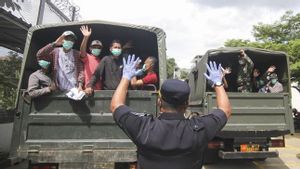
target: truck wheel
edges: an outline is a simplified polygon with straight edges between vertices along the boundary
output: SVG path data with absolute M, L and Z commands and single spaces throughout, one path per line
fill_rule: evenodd
M 217 149 L 208 149 L 204 152 L 203 157 L 204 155 L 204 164 L 210 164 L 215 163 L 219 160 L 218 153 L 219 150 Z
M 123 162 L 121 163 L 115 163 L 115 165 L 114 169 L 137 169 L 137 163 L 135 162 Z

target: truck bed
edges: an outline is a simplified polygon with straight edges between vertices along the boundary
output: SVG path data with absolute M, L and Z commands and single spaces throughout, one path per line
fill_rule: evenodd
M 237 136 L 242 137 L 275 137 L 294 132 L 293 122 L 292 120 L 289 97 L 288 98 L 288 93 L 244 93 L 242 96 L 241 93 L 230 93 L 229 91 L 228 96 L 232 106 L 232 115 L 226 125 L 218 136 L 229 137 Z M 214 92 L 207 92 L 207 105 L 205 113 L 217 108 L 216 105 L 216 96 Z
M 35 99 L 26 103 L 21 96 L 19 102 L 18 112 L 15 119 L 14 133 L 11 154 L 37 162 L 69 163 L 72 162 L 99 162 L 103 161 L 124 162 L 136 160 L 136 147 L 121 130 L 115 123 L 110 112 L 109 107 L 111 100 L 114 91 L 106 91 L 102 90 L 95 93 L 94 97 L 90 98 L 86 98 L 82 101 L 74 101 L 69 99 L 62 93 L 55 94 L 50 96 L 46 96 Z M 154 92 L 146 91 L 129 91 L 128 96 L 127 104 L 134 107 L 136 112 L 146 112 L 156 115 L 157 108 L 156 107 L 157 96 Z

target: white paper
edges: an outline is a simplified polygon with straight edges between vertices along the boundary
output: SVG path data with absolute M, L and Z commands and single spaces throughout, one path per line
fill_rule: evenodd
M 86 94 L 82 91 L 78 91 L 78 89 L 76 88 L 72 88 L 67 94 L 66 92 L 67 97 L 74 100 L 81 100 L 85 95 Z

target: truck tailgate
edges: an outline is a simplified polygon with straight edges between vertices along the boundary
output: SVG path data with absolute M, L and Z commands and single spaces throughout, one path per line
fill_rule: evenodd
M 15 119 L 14 134 L 12 148 L 13 153 L 17 153 L 18 157 L 27 158 L 40 162 L 66 162 L 119 161 L 136 161 L 136 150 L 135 146 L 115 123 L 112 117 L 112 114 L 109 109 L 113 91 L 105 91 L 95 92 L 94 97 L 85 99 L 82 101 L 74 101 L 66 98 L 64 94 L 60 94 L 42 97 L 35 99 L 28 103 L 24 102 L 22 97 L 18 100 L 24 104 L 19 104 L 18 111 L 23 113 L 17 115 Z M 129 91 L 127 101 L 127 105 L 131 106 L 136 112 L 146 112 L 156 115 L 157 110 L 156 105 L 157 95 L 152 92 L 146 91 Z
M 243 93 L 243 96 L 239 93 L 228 93 L 229 98 L 232 106 L 232 115 L 223 129 L 222 132 L 229 132 L 233 131 L 237 133 L 238 131 L 243 132 L 253 132 L 257 134 L 269 132 L 270 136 L 279 136 L 285 133 L 295 132 L 294 131 L 292 120 L 292 116 L 290 107 L 290 103 L 288 93 Z M 216 97 L 215 93 L 209 92 L 207 95 L 207 110 L 208 112 L 216 108 Z

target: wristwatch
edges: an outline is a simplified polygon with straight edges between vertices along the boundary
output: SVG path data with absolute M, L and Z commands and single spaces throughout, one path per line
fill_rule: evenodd
M 214 85 L 214 87 L 219 86 L 223 86 L 223 84 L 220 80 L 218 83 L 217 81 Z

